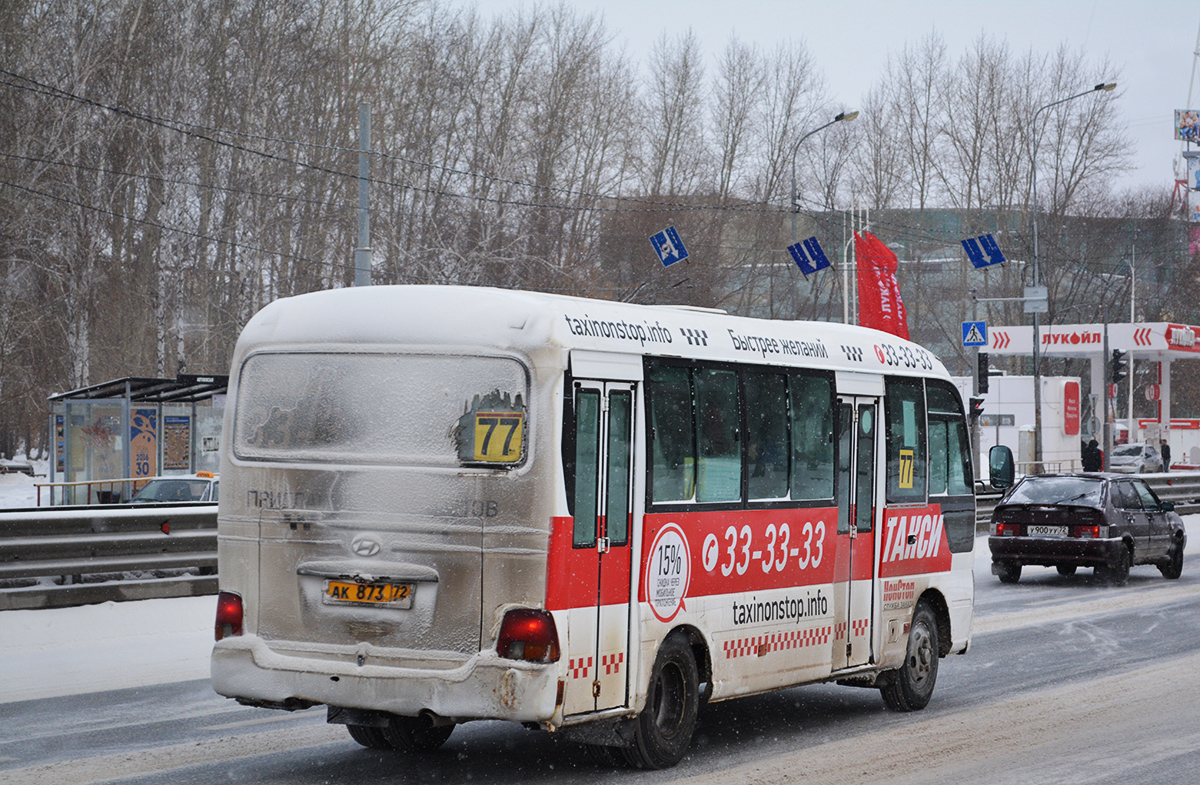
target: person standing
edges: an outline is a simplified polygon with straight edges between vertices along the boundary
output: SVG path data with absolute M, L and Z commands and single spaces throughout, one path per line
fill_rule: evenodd
M 1082 467 L 1084 472 L 1099 472 L 1102 468 L 1102 456 L 1096 440 L 1092 439 L 1082 448 L 1081 455 L 1081 459 Z
M 1171 453 L 1168 440 L 1163 439 L 1161 443 L 1160 451 L 1163 464 L 1163 472 L 1170 471 Z

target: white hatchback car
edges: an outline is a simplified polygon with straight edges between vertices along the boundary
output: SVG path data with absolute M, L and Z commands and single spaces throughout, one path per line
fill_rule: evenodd
M 1155 448 L 1146 444 L 1139 443 L 1118 446 L 1114 447 L 1107 470 L 1112 472 L 1138 474 L 1160 472 L 1164 470 L 1161 456 Z
M 138 490 L 132 499 L 132 503 L 185 503 L 189 502 L 216 503 L 219 497 L 219 478 L 211 472 L 199 472 L 193 475 L 160 476 L 150 480 Z

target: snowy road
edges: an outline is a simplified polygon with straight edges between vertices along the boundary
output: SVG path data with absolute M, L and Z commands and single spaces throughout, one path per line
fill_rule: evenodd
M 245 708 L 214 695 L 204 679 L 130 688 L 0 704 L 0 781 L 7 783 L 178 782 L 314 783 L 517 782 L 562 783 L 588 781 L 719 783 L 1058 783 L 1195 783 L 1200 762 L 1200 554 L 1188 555 L 1182 580 L 1166 582 L 1153 567 L 1135 567 L 1126 588 L 1103 587 L 1086 574 L 1064 580 L 1052 570 L 1029 569 L 1017 586 L 1001 585 L 987 573 L 985 544 L 977 571 L 977 628 L 970 654 L 943 660 L 934 700 L 924 712 L 903 716 L 886 711 L 877 692 L 830 685 L 804 687 L 706 707 L 692 752 L 676 770 L 649 773 L 600 769 L 573 746 L 505 723 L 476 723 L 458 728 L 443 750 L 423 760 L 365 750 L 353 743 L 341 727 L 325 725 L 322 709 L 292 714 Z M 121 657 L 116 643 L 95 655 L 95 666 L 117 673 L 171 666 L 172 653 L 136 637 Z M 4 700 L 18 665 L 33 680 L 39 665 L 6 657 L 0 640 L 0 700 Z M 67 668 L 66 660 L 41 666 Z

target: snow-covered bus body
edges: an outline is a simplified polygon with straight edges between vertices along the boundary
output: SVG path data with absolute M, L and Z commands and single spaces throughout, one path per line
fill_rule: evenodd
M 823 680 L 879 688 L 891 709 L 918 710 L 930 699 L 940 657 L 966 651 L 972 626 L 974 505 L 970 452 L 962 403 L 941 362 L 915 344 L 873 330 L 836 324 L 757 320 L 694 308 L 633 305 L 514 291 L 456 287 L 362 287 L 287 298 L 265 307 L 244 329 L 233 356 L 222 453 L 219 529 L 220 596 L 211 674 L 216 691 L 249 704 L 289 709 L 321 704 L 364 746 L 429 750 L 444 741 L 456 722 L 499 718 L 543 726 L 645 768 L 674 765 L 689 745 L 698 704 Z

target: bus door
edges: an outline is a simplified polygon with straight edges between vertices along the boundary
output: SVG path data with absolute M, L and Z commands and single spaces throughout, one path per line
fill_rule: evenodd
M 836 559 L 834 568 L 835 624 L 833 669 L 865 665 L 871 661 L 872 617 L 875 573 L 874 522 L 877 505 L 876 463 L 879 399 L 872 397 L 838 396 L 838 427 L 839 441 L 837 475 L 838 517 Z
M 634 382 L 575 381 L 573 393 L 576 418 L 575 442 L 573 548 L 592 550 L 594 558 L 580 561 L 592 575 L 580 576 L 580 584 L 594 586 L 594 594 L 585 602 L 592 607 L 574 607 L 567 644 L 570 669 L 564 701 L 565 714 L 593 711 L 628 705 L 628 692 L 631 565 L 632 457 L 635 386 Z

